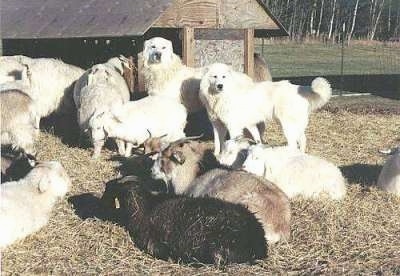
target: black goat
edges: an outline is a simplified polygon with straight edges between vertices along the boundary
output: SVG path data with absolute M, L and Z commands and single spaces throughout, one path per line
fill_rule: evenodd
M 36 161 L 35 157 L 31 155 L 26 153 L 23 149 L 15 148 L 10 145 L 1 145 L 1 183 L 11 181 L 17 181 L 22 178 L 26 176 L 34 166 Z
M 102 200 L 105 207 L 115 209 L 115 199 L 119 201 L 119 209 L 113 210 L 119 218 L 120 223 L 127 228 L 136 245 L 141 249 L 158 258 L 166 260 L 170 258 L 175 261 L 181 261 L 185 263 L 213 263 L 217 265 L 223 265 L 231 263 L 243 263 L 266 257 L 267 247 L 262 226 L 255 216 L 242 205 L 230 203 L 214 198 L 195 198 L 184 196 L 168 194 L 156 194 L 148 189 L 150 180 L 141 179 L 134 176 L 130 176 L 108 182 Z

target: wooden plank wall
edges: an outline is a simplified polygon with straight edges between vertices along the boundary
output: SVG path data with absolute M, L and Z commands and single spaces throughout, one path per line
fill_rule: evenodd
M 158 20 L 152 27 L 166 27 L 164 28 L 172 27 L 181 28 L 179 27 L 189 26 L 199 28 L 215 28 L 217 25 L 217 16 L 216 12 L 217 8 L 217 0 L 175 0 L 175 2 Z
M 169 28 L 181 28 L 185 26 L 197 28 L 220 28 L 243 29 L 249 28 L 262 29 L 279 29 L 279 26 L 272 20 L 259 3 L 255 0 L 175 0 L 173 4 L 156 22 L 152 27 Z

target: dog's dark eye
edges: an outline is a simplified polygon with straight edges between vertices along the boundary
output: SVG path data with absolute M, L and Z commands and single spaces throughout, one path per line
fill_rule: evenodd
M 227 76 L 223 75 L 222 78 L 225 78 Z
M 217 77 L 217 75 L 212 76 L 216 79 Z
M 157 47 L 154 45 L 152 45 L 151 48 L 155 49 Z
M 162 49 L 166 49 L 165 45 L 164 47 L 163 45 Z

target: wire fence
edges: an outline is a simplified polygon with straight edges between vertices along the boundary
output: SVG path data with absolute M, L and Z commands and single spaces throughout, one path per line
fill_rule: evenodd
M 256 42 L 256 51 L 262 53 L 266 59 L 272 74 L 275 80 L 284 79 L 288 79 L 295 83 L 304 84 L 309 84 L 313 77 L 320 76 L 324 76 L 330 80 L 336 94 L 349 93 L 370 93 L 387 96 L 400 99 L 400 43 L 375 43 L 359 41 L 354 41 L 351 46 L 336 44 L 329 44 L 321 42 L 312 41 L 303 43 L 299 43 L 288 41 L 261 40 Z

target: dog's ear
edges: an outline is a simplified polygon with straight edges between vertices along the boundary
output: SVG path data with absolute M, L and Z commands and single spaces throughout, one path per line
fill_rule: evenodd
M 209 66 L 205 66 L 201 69 L 201 74 L 203 78 L 206 74 L 207 74 L 209 70 Z
M 146 40 L 144 43 L 143 52 L 147 54 L 148 53 L 148 49 L 151 42 L 151 40 Z

